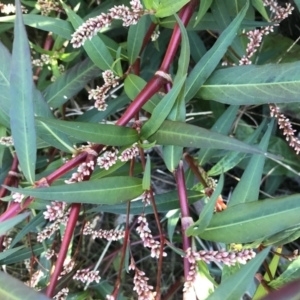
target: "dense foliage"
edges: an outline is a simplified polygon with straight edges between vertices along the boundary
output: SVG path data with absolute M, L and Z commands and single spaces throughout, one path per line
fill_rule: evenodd
M 300 293 L 297 240 L 300 236 L 299 156 L 300 142 L 297 132 L 297 121 L 300 86 L 300 53 L 295 34 L 295 21 L 299 17 L 300 1 L 281 3 L 274 0 L 145 0 L 87 1 L 67 0 L 63 2 L 52 0 L 22 1 L 16 0 L 15 4 L 0 3 L 0 181 L 0 229 L 1 299 L 199 299 L 220 299 L 237 300 L 244 296 L 253 299 L 296 299 Z

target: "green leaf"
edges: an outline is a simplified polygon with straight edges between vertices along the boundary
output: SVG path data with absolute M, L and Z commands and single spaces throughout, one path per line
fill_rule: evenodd
M 214 0 L 208 0 L 204 1 L 200 1 L 200 5 L 196 19 L 194 27 L 195 26 L 200 22 L 200 21 L 206 13 L 210 7 L 213 1 Z
M 8 128 L 10 127 L 9 115 L 10 103 L 10 78 L 11 56 L 10 54 L 4 45 L 0 42 L 0 62 L 1 60 L 0 69 L 0 91 L 1 89 L 0 98 L 0 123 L 4 125 Z
M 215 190 L 210 198 L 208 202 L 204 207 L 200 214 L 200 216 L 198 220 L 186 230 L 186 234 L 189 236 L 194 235 L 192 236 L 198 235 L 204 231 L 209 224 L 214 212 L 215 206 L 217 200 L 220 195 L 224 185 L 224 177 L 223 173 L 220 177 L 220 178 L 219 182 Z
M 215 176 L 227 171 L 231 169 L 240 163 L 246 156 L 246 154 L 235 151 L 228 153 L 219 160 L 216 165 L 215 165 L 208 171 L 208 175 L 211 176 Z M 243 141 L 248 144 L 252 144 L 255 142 L 262 130 L 265 126 L 267 120 L 265 119 L 255 131 Z
M 98 67 L 96 67 L 92 61 L 87 59 L 77 64 L 66 72 L 61 76 L 54 82 L 47 87 L 43 92 L 45 99 L 52 108 L 57 108 L 62 105 L 75 95 L 91 80 L 100 75 L 100 71 Z
M 34 87 L 30 52 L 27 35 L 25 29 L 22 19 L 22 14 L 19 0 L 16 0 L 16 9 L 17 15 L 15 25 L 10 80 L 10 100 L 11 105 L 10 110 L 10 120 L 12 135 L 14 140 L 14 144 L 21 168 L 27 180 L 33 184 L 35 180 L 36 147 L 36 134 L 34 117 L 33 98 L 33 91 Z
M 227 300 L 240 299 L 248 287 L 249 283 L 254 277 L 260 266 L 268 255 L 270 249 L 268 248 L 261 252 L 253 259 L 245 265 L 242 266 L 240 270 L 223 282 L 206 300 Z
M 116 59 L 112 68 L 113 69 L 114 69 L 118 77 L 123 77 L 123 71 L 121 61 L 122 60 L 121 55 L 122 47 L 119 47 L 116 53 Z
M 181 78 L 186 78 L 187 73 L 190 60 L 190 50 L 189 41 L 186 30 L 183 24 L 177 15 L 175 15 L 177 21 L 180 28 L 181 34 L 181 43 L 180 56 L 178 62 L 178 70 L 175 77 L 174 81 L 174 85 L 176 85 L 180 82 Z M 172 172 L 177 168 L 178 164 L 182 157 L 183 147 L 170 145 L 167 145 L 162 148 L 164 161 L 169 171 Z M 167 119 L 175 121 L 180 121 L 184 122 L 186 114 L 184 94 L 185 88 L 185 84 L 183 84 L 175 102 L 167 118 Z
M 66 21 L 56 18 L 44 16 L 31 14 L 24 14 L 23 18 L 25 25 L 27 25 L 31 27 L 54 33 L 68 40 L 72 39 L 71 38 L 72 33 L 74 32 L 72 26 L 70 22 Z M 0 17 L 0 22 L 14 22 L 15 18 L 15 16 L 11 16 Z
M 190 60 L 190 48 L 189 41 L 186 29 L 183 24 L 179 17 L 176 14 L 175 17 L 180 28 L 181 34 L 181 45 L 180 54 L 178 62 L 178 68 L 174 82 L 174 84 L 177 84 L 178 80 L 179 80 L 184 76 L 187 74 Z
M 167 146 L 163 146 L 163 158 L 166 165 L 166 166 L 170 172 L 173 172 L 178 166 L 179 161 L 181 160 L 183 151 L 183 147 L 170 145 L 165 145 Z
M 299 205 L 300 194 L 296 194 L 291 196 L 276 199 L 248 202 L 232 206 L 228 208 L 224 211 L 214 215 L 211 222 L 204 232 L 200 234 L 201 238 L 213 241 L 228 243 L 248 243 L 260 239 L 265 239 L 269 236 L 286 229 L 299 223 L 300 203 Z
M 58 120 L 54 120 L 42 118 L 36 118 L 36 123 L 43 123 L 64 133 L 74 137 L 79 140 L 105 144 L 105 145 L 118 146 L 130 145 L 138 141 L 138 135 L 136 130 L 130 128 L 113 125 L 105 124 L 99 124 L 78 122 L 64 121 Z
M 197 33 L 192 31 L 188 31 L 189 43 L 190 44 L 191 56 L 195 63 L 196 63 L 204 56 L 207 51 L 205 46 L 202 40 Z
M 162 145 L 175 145 L 185 147 L 193 147 L 200 148 L 232 150 L 248 153 L 253 153 L 260 154 L 264 155 L 264 152 L 255 147 L 246 144 L 240 141 L 203 128 L 181 122 L 171 121 L 166 120 L 161 126 L 157 132 L 149 138 L 150 143 L 151 142 L 156 140 L 156 143 Z
M 0 287 L 0 298 L 4 300 L 23 300 L 27 299 L 34 300 L 49 300 L 51 299 L 45 296 L 45 295 L 34 290 L 25 285 L 24 283 L 16 279 L 10 275 L 6 273 L 0 271 L 0 281 L 5 284 Z
M 242 7 L 240 8 L 242 8 L 247 5 L 248 5 L 248 0 L 236 0 L 234 1 L 230 0 L 226 2 L 226 0 L 214 0 L 211 9 L 212 14 L 221 31 L 221 32 L 230 25 L 231 21 L 231 16 L 229 15 L 236 15 L 240 12 L 239 5 L 242 1 L 243 2 Z M 231 47 L 236 54 L 240 57 L 244 55 L 245 51 L 244 47 L 241 46 L 241 38 L 238 36 L 241 34 L 241 30 L 239 28 L 236 33 L 236 37 L 232 40 Z M 248 8 L 245 15 L 246 19 L 247 17 L 247 13 L 249 10 Z M 236 59 L 235 56 L 234 59 Z
M 133 101 L 146 85 L 148 83 L 147 82 L 141 78 L 133 74 L 129 74 L 126 78 L 124 82 L 124 86 L 125 92 L 130 99 Z M 153 95 L 142 108 L 151 113 L 159 102 L 161 100 L 159 96 L 155 95 Z
M 6 187 L 12 191 L 17 191 L 25 195 L 28 195 L 42 199 L 49 200 L 62 200 L 68 203 L 79 203 L 102 204 L 116 204 L 131 200 L 141 195 L 143 191 L 142 184 L 142 180 L 138 178 L 121 176 L 115 176 L 92 181 L 81 182 L 67 185 L 53 186 L 54 187 L 35 189 L 22 189 Z
M 143 0 L 143 5 L 144 3 L 145 8 L 151 10 L 149 9 L 153 9 L 153 2 L 155 1 L 151 0 Z
M 156 132 L 167 117 L 171 111 L 179 93 L 180 93 L 182 87 L 185 81 L 186 76 L 185 76 L 178 80 L 177 84 L 172 87 L 171 91 L 167 93 L 154 109 L 150 118 L 142 127 L 141 134 L 141 136 L 145 139 L 152 135 Z
M 174 14 L 180 10 L 183 6 L 189 2 L 189 0 L 175 0 L 177 1 L 171 0 L 161 0 L 156 11 L 155 16 L 159 18 L 161 18 L 169 16 Z
M 227 135 L 229 132 L 235 119 L 236 119 L 236 115 L 239 109 L 239 106 L 231 105 L 233 106 L 228 107 L 224 113 L 222 115 L 215 123 L 212 127 L 211 130 L 212 131 Z M 198 154 L 198 157 L 199 165 L 203 166 L 203 165 L 209 161 L 211 157 L 215 154 L 215 150 L 211 149 L 201 149 Z M 224 169 L 223 172 L 227 172 Z
M 105 44 L 107 48 L 110 52 L 113 57 L 117 58 L 117 52 L 120 46 L 119 45 L 119 44 L 112 39 L 105 35 L 101 33 L 98 33 L 98 35 Z M 121 47 L 121 52 L 120 57 L 125 60 L 128 61 L 128 56 L 124 48 Z
M 94 63 L 97 66 L 102 70 L 109 70 L 111 67 L 113 63 L 113 59 L 108 49 L 105 44 L 101 39 L 100 36 L 96 35 L 90 40 L 86 40 L 83 46 L 89 57 Z M 81 25 L 82 25 L 84 21 L 76 14 L 65 4 L 61 2 L 67 14 L 70 21 L 75 29 L 76 29 Z
M 270 21 L 270 19 L 266 10 L 266 8 L 264 4 L 263 0 L 251 0 L 252 4 L 259 12 L 267 21 Z M 294 2 L 298 1 L 300 0 L 297 0 Z
M 300 258 L 298 257 L 297 259 L 290 263 L 290 264 L 286 270 L 278 277 L 274 280 L 269 283 L 270 286 L 275 289 L 278 289 L 284 285 L 292 281 L 300 278 Z
M 0 144 L 0 168 L 2 168 L 2 165 L 5 152 L 7 148 L 6 146 Z M 7 131 L 6 127 L 4 127 L 0 122 L 0 137 L 5 137 L 6 135 L 6 129 Z
M 56 148 L 66 152 L 69 153 L 74 153 L 76 152 L 72 145 L 70 140 L 69 139 L 64 133 L 52 128 L 52 127 L 45 123 L 40 122 L 36 122 L 36 128 L 38 136 L 44 141 L 48 144 Z M 55 122 L 56 119 L 54 117 L 48 120 Z M 44 148 L 46 146 L 44 146 L 40 148 Z
M 235 37 L 237 32 L 249 6 L 248 0 L 247 3 L 237 16 L 232 22 L 224 31 L 217 40 L 213 46 L 203 57 L 196 65 L 191 72 L 187 79 L 186 96 L 186 102 L 192 99 L 202 85 L 211 74 L 217 66 Z M 238 104 L 237 102 L 233 104 Z
M 147 29 L 148 18 L 147 16 L 143 16 L 138 22 L 136 25 L 132 26 L 129 27 L 128 35 L 127 40 L 127 49 L 129 61 L 130 64 L 133 64 L 139 55 Z
M 261 179 L 263 172 L 265 160 L 265 157 L 261 155 L 253 155 L 250 160 L 247 167 L 242 176 L 238 184 L 234 190 L 232 194 L 229 202 L 229 206 L 245 202 L 258 200 L 261 182 Z M 274 118 L 270 123 L 268 129 L 264 135 L 259 145 L 259 148 L 264 151 L 267 151 L 270 137 L 271 135 L 274 123 Z
M 158 212 L 167 212 L 173 209 L 179 209 L 179 201 L 178 194 L 177 190 L 161 194 L 155 195 L 155 199 L 156 205 Z M 108 212 L 118 214 L 123 214 L 126 209 L 126 204 L 113 205 L 109 205 L 99 206 L 90 210 L 93 212 Z M 142 201 L 133 201 L 131 204 L 131 214 L 140 214 L 142 211 L 146 214 L 154 214 L 153 209 L 151 205 L 146 207 Z M 195 191 L 188 190 L 187 193 L 190 205 L 191 204 L 199 200 L 200 196 L 199 192 Z
M 148 154 L 144 173 L 142 185 L 143 186 L 143 190 L 145 190 L 149 191 L 151 186 L 151 160 L 149 154 Z
M 212 13 L 206 13 L 203 17 L 201 21 L 195 27 L 194 24 L 194 20 L 192 17 L 192 21 L 187 25 L 186 29 L 189 31 L 196 31 L 205 30 L 220 31 L 224 29 L 225 28 L 220 28 L 213 16 Z M 244 29 L 255 29 L 258 27 L 267 26 L 272 25 L 268 22 L 266 22 L 254 21 L 245 19 L 241 22 L 241 26 L 240 27 Z M 160 26 L 171 29 L 173 29 L 176 22 L 174 15 L 160 21 Z
M 45 223 L 46 221 L 44 217 L 43 212 L 40 212 L 40 213 L 30 220 L 31 221 L 22 228 L 22 229 L 16 236 L 13 240 L 10 246 L 10 248 L 12 248 L 28 233 L 33 231 L 34 232 L 36 231 L 36 227 L 41 225 Z
M 278 103 L 282 102 L 286 103 L 299 101 L 300 85 L 300 62 L 280 64 L 268 64 L 260 66 L 253 65 L 247 66 L 241 66 L 219 70 L 214 72 L 197 93 L 196 97 L 199 97 L 205 100 L 213 100 L 224 103 L 238 105 L 244 105 L 263 104 L 271 102 Z
M 39 126 L 36 123 L 36 131 L 38 138 L 46 142 L 46 145 L 40 146 L 37 142 L 37 148 L 41 147 L 42 148 L 51 145 L 63 151 L 74 153 L 73 146 L 72 148 L 73 144 L 69 141 L 68 137 L 62 133 L 52 129 L 45 125 Z M 35 88 L 33 90 L 33 98 L 34 112 L 36 116 L 52 119 L 55 119 L 50 108 L 43 97 L 40 91 Z
M 0 262 L 1 265 L 6 265 L 13 264 L 19 262 L 21 262 L 32 257 L 32 255 L 38 256 L 39 255 L 43 252 L 45 251 L 44 245 L 42 243 L 38 243 L 34 246 L 29 248 L 22 249 L 9 256 L 2 260 Z
M 296 239 L 300 236 L 300 231 L 299 233 L 300 225 L 300 224 L 295 224 L 297 225 L 292 226 L 289 228 L 279 232 L 271 236 L 264 240 L 262 244 L 265 246 L 273 245 L 276 246 L 283 245 Z
M 168 237 L 170 241 L 171 242 L 172 242 L 173 236 L 179 220 L 180 218 L 180 210 L 178 209 L 174 209 L 176 210 L 171 210 L 166 214 L 167 222 L 167 227 Z
M 11 229 L 16 225 L 22 221 L 31 214 L 28 212 L 26 212 L 6 221 L 1 222 L 0 230 L 0 234 L 1 236 L 5 234 L 7 231 Z
M 14 255 L 14 253 L 24 248 L 24 246 L 21 246 L 13 248 L 12 247 L 11 245 L 10 248 L 6 250 L 5 251 L 0 253 L 0 261 L 8 257 L 9 256 Z

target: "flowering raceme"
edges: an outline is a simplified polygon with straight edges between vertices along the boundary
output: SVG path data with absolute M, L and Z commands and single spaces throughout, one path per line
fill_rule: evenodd
M 110 9 L 107 14 L 102 13 L 98 16 L 94 18 L 89 19 L 78 28 L 72 36 L 71 42 L 74 48 L 77 48 L 83 45 L 86 40 L 91 38 L 95 35 L 102 29 L 110 25 L 114 19 L 119 19 L 123 21 L 123 26 L 126 27 L 137 24 L 138 20 L 144 15 L 154 13 L 153 11 L 144 10 L 139 0 L 131 0 L 130 3 L 130 8 L 124 5 L 115 6 Z

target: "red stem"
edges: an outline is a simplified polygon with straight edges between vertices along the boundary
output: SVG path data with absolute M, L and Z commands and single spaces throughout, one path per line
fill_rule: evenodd
M 75 227 L 77 222 L 78 217 L 80 212 L 81 204 L 77 203 L 73 203 L 71 207 L 70 215 L 69 217 L 61 246 L 54 271 L 52 275 L 51 276 L 50 283 L 46 291 L 46 295 L 51 298 L 52 298 L 54 294 L 57 281 L 60 274 L 62 270 L 63 264 L 65 260 L 69 246 L 73 233 Z
M 161 78 L 163 77 L 154 76 L 147 84 L 144 88 L 139 94 L 136 98 L 129 106 L 125 112 L 121 117 L 116 124 L 120 126 L 125 126 L 134 116 L 136 112 L 140 110 L 145 103 L 156 93 L 160 90 L 161 86 L 165 83 L 165 79 Z
M 150 24 L 152 25 L 150 25 L 148 30 L 144 38 L 143 44 L 141 49 L 140 53 L 142 53 L 149 41 L 151 37 L 151 36 L 155 29 L 157 25 L 158 24 L 152 23 Z
M 185 179 L 184 174 L 183 163 L 181 160 L 175 173 L 176 180 L 178 189 L 179 200 L 180 204 L 181 216 L 182 238 L 183 242 L 183 250 L 185 251 L 189 248 L 191 247 L 191 240 L 190 238 L 186 236 L 185 232 L 188 227 L 193 223 L 189 214 L 188 200 L 186 190 Z M 189 272 L 190 266 L 190 264 L 187 258 L 184 258 L 184 271 L 185 279 L 187 280 Z
M 168 72 L 170 66 L 174 58 L 180 42 L 181 38 L 181 34 L 180 29 L 178 24 L 176 22 L 173 32 L 166 54 L 160 68 L 161 71 Z M 192 0 L 184 6 L 181 10 L 179 14 L 179 17 L 184 25 L 185 27 L 189 23 L 190 19 L 192 16 L 199 1 L 197 0 Z

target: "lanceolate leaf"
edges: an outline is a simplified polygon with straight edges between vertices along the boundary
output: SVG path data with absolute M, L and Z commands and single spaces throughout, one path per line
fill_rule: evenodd
M 220 177 L 220 179 L 217 187 L 208 201 L 208 202 L 204 207 L 200 214 L 198 221 L 196 222 L 186 230 L 186 234 L 195 236 L 203 232 L 208 225 L 213 215 L 215 207 L 216 202 L 222 191 L 224 183 L 224 176 L 223 173 Z
M 179 79 L 176 85 L 174 85 L 170 92 L 159 102 L 153 111 L 152 114 L 151 118 L 143 125 L 141 132 L 141 136 L 145 138 L 146 139 L 151 135 L 155 133 L 163 122 L 167 117 L 171 111 L 178 95 L 185 81 L 186 76 L 184 76 L 180 79 Z
M 34 183 L 35 177 L 36 149 L 36 134 L 34 117 L 33 98 L 33 91 L 34 87 L 31 60 L 31 56 L 27 36 L 22 18 L 21 6 L 19 0 L 16 0 L 16 9 L 17 15 L 15 25 L 10 79 L 10 122 L 14 144 L 21 168 L 26 178 L 30 183 Z
M 43 293 L 39 293 L 33 289 L 28 287 L 22 282 L 16 279 L 10 275 L 6 273 L 2 272 L 0 272 L 0 281 L 6 284 L 2 284 L 0 288 L 0 298 L 4 300 L 4 299 L 11 300 L 22 300 L 20 299 L 27 300 L 50 300 L 50 298 L 46 297 Z
M 237 16 L 232 22 L 224 31 L 218 39 L 214 45 L 203 57 L 192 70 L 187 80 L 186 95 L 186 102 L 193 98 L 201 86 L 214 70 L 219 63 L 221 59 L 224 55 L 234 39 L 242 21 L 244 18 L 249 5 L 248 0 L 246 4 Z
M 179 17 L 176 14 L 175 17 L 180 28 L 181 34 L 181 43 L 180 56 L 178 62 L 178 70 L 175 77 L 174 84 L 177 84 L 177 81 L 183 77 L 181 76 L 186 76 L 188 69 L 190 58 L 190 48 L 189 41 L 186 29 L 183 24 Z
M 96 35 L 90 40 L 85 41 L 85 42 L 83 46 L 89 57 L 95 64 L 97 66 L 102 70 L 109 70 L 111 67 L 113 63 L 113 59 L 110 53 L 105 44 L 101 39 L 100 37 Z M 75 29 L 77 29 L 84 21 L 69 8 L 66 4 L 62 3 L 63 6 L 68 16 L 70 21 Z
M 253 155 L 250 160 L 238 184 L 232 194 L 229 202 L 229 206 L 245 202 L 258 200 L 262 174 L 263 172 L 265 161 L 265 156 L 259 155 Z M 260 142 L 259 146 L 263 151 L 267 151 L 268 147 L 269 141 L 273 127 L 274 119 L 270 123 L 268 129 Z
M 210 13 L 206 13 L 203 17 L 201 21 L 195 26 L 194 27 L 194 22 L 190 22 L 186 28 L 189 31 L 210 30 L 217 31 L 222 30 L 224 29 L 219 27 L 219 26 L 214 19 L 213 15 Z M 254 29 L 258 27 L 267 26 L 271 24 L 269 22 L 265 22 L 248 20 L 243 20 L 240 27 L 244 29 Z M 174 25 L 176 22 L 175 18 L 172 16 L 169 17 L 164 19 L 160 22 L 160 26 L 168 28 L 174 28 Z
M 29 248 L 22 249 L 7 257 L 0 262 L 3 265 L 13 264 L 17 262 L 23 261 L 30 258 L 33 254 L 36 256 L 40 255 L 41 253 L 45 251 L 44 245 L 41 243 L 37 243 L 37 244 Z M 0 295 L 0 300 L 1 298 L 1 293 Z M 24 299 L 24 296 L 23 298 L 20 299 Z
M 8 257 L 9 256 L 14 255 L 14 253 L 24 248 L 24 246 L 20 246 L 13 248 L 10 246 L 10 248 L 6 250 L 5 251 L 0 253 L 0 261 Z
M 142 187 L 143 185 L 143 190 L 150 190 L 151 184 L 151 160 L 149 155 L 147 155 L 147 160 L 145 169 L 143 178 Z
M 74 153 L 73 145 L 67 136 L 61 132 L 55 129 L 51 128 L 45 124 L 36 124 L 36 131 L 37 135 L 40 139 L 44 141 L 48 144 L 63 151 L 70 153 Z M 36 116 L 47 118 L 54 120 L 56 120 L 50 108 L 45 100 L 42 95 L 40 91 L 34 88 L 33 92 L 33 96 L 34 112 Z M 39 147 L 38 143 L 36 147 Z
M 130 145 L 138 141 L 138 135 L 136 130 L 129 128 L 106 124 L 100 124 L 77 122 L 73 122 L 47 119 L 43 118 L 37 118 L 36 121 L 38 123 L 43 123 L 47 125 L 64 133 L 74 137 L 79 140 L 105 144 L 105 145 L 118 146 Z
M 215 123 L 211 129 L 212 131 L 220 133 L 226 135 L 228 134 L 232 126 L 233 121 L 236 119 L 236 115 L 238 111 L 239 107 L 240 106 L 238 106 L 233 105 L 227 108 L 227 109 L 222 115 Z M 205 149 L 201 149 L 198 154 L 198 160 L 200 165 L 204 165 L 212 157 L 216 150 Z M 222 171 L 225 172 L 225 170 Z
M 9 94 L 10 88 L 9 77 L 11 58 L 11 56 L 4 46 L 0 42 L 0 50 L 1 60 L 0 69 L 2 66 L 2 72 L 0 72 L 0 85 L 1 89 L 0 98 L 0 123 L 4 124 L 8 129 L 10 126 L 8 117 L 9 113 L 10 101 Z M 45 126 L 36 128 L 36 133 L 38 137 L 48 143 L 44 146 L 50 145 L 67 152 L 73 152 L 72 145 L 68 139 L 64 134 L 56 132 L 47 128 Z M 34 114 L 40 116 L 50 118 L 54 118 L 52 112 L 44 99 L 39 91 L 33 86 L 33 95 L 32 95 Z M 41 147 L 37 141 L 37 148 Z
M 270 286 L 275 289 L 278 289 L 284 285 L 290 282 L 300 278 L 300 258 L 298 257 L 297 259 L 293 261 L 283 273 L 277 278 L 270 283 Z
M 62 105 L 66 102 L 72 97 L 76 95 L 88 82 L 97 76 L 100 75 L 100 71 L 91 60 L 87 59 L 77 64 L 66 72 L 61 76 L 53 83 L 46 88 L 43 92 L 45 99 L 52 108 L 56 108 Z
M 1 222 L 0 230 L 0 234 L 1 236 L 3 235 L 9 230 L 13 228 L 19 223 L 24 220 L 24 219 L 30 215 L 30 213 L 26 212 L 28 213 L 24 213 L 6 221 Z
M 227 243 L 247 243 L 266 238 L 278 232 L 300 223 L 299 219 L 300 207 L 300 194 L 296 194 L 285 198 L 248 202 L 232 206 L 220 213 L 214 215 L 209 225 L 204 232 L 200 234 L 201 238 L 213 241 Z
M 169 192 L 161 194 L 154 195 L 156 204 L 157 212 L 167 212 L 173 209 L 179 209 L 179 201 L 178 194 L 177 190 Z M 94 212 L 108 212 L 118 214 L 122 214 L 126 208 L 126 203 L 122 204 L 113 205 L 97 206 L 90 211 Z M 143 211 L 147 214 L 153 214 L 153 207 L 149 206 L 145 207 L 144 203 L 140 200 L 132 201 L 130 209 L 131 214 L 139 214 Z M 199 200 L 202 196 L 196 191 L 188 190 L 187 194 L 189 201 L 189 205 Z
M 266 248 L 253 259 L 246 264 L 241 267 L 241 269 L 231 276 L 220 285 L 211 296 L 208 297 L 207 300 L 227 300 L 240 299 L 243 295 L 247 288 L 249 284 L 254 277 L 260 266 L 268 255 L 270 249 Z
M 48 32 L 52 32 L 66 39 L 71 39 L 71 36 L 74 31 L 70 22 L 55 18 L 51 17 L 44 16 L 32 14 L 25 14 L 23 17 L 24 23 L 29 26 L 35 28 L 43 30 Z M 6 16 L 0 18 L 0 22 L 14 22 L 15 18 L 15 16 Z
M 221 30 L 222 31 L 230 25 L 231 21 L 231 19 L 230 14 L 237 15 L 238 15 L 239 11 L 239 6 L 241 1 L 237 0 L 237 1 L 230 1 L 226 3 L 226 0 L 214 0 L 212 5 L 211 8 L 211 12 L 216 22 Z M 240 34 L 241 32 L 239 28 L 236 33 L 236 35 L 231 44 L 231 47 L 235 53 L 239 56 L 243 56 L 246 50 L 241 47 L 240 38 Z M 247 0 L 242 0 L 243 4 L 242 3 L 242 8 L 247 2 Z M 247 15 L 247 11 L 245 15 L 246 17 Z
M 36 227 L 41 225 L 45 223 L 46 221 L 44 217 L 42 210 L 40 213 L 33 218 L 32 218 L 30 222 L 22 228 L 22 229 L 16 236 L 13 240 L 10 246 L 10 248 L 12 248 L 28 233 L 36 230 Z
M 158 144 L 165 145 L 175 145 L 185 147 L 192 147 L 214 149 L 233 150 L 248 153 L 255 153 L 264 155 L 264 152 L 253 146 L 248 145 L 240 141 L 209 130 L 192 125 L 180 122 L 166 120 L 161 126 L 159 130 L 153 135 L 149 139 L 150 142 L 154 141 Z
M 196 26 L 205 14 L 210 7 L 212 3 L 212 0 L 207 0 L 205 1 L 200 1 L 200 5 L 196 19 L 194 27 L 195 26 Z
M 4 45 L 0 42 L 0 62 L 1 60 L 0 69 L 0 91 L 1 89 L 0 98 L 0 123 L 7 127 L 8 129 L 10 126 L 9 118 L 10 100 L 10 85 L 9 80 L 10 72 L 11 56 L 10 54 Z
M 276 64 L 269 64 L 258 66 L 254 65 L 233 67 L 216 71 L 205 83 L 198 92 L 196 96 L 206 100 L 213 100 L 224 103 L 238 105 L 245 105 L 262 104 L 271 102 L 276 103 L 281 103 L 295 102 L 299 101 L 300 85 L 300 62 L 296 61 L 292 63 Z
M 246 155 L 247 154 L 234 151 L 228 153 L 219 160 L 217 164 L 212 167 L 207 173 L 211 176 L 215 176 L 227 171 L 231 169 L 240 163 L 246 156 Z M 259 136 L 267 121 L 266 118 L 255 131 L 243 141 L 246 143 L 250 145 L 254 143 Z
M 266 10 L 266 6 L 265 8 L 263 0 L 251 0 L 252 4 L 260 13 L 266 20 L 270 21 L 270 19 Z M 298 1 L 300 0 L 296 0 L 295 3 Z
M 142 184 L 142 179 L 132 177 L 118 176 L 96 180 L 76 183 L 67 185 L 55 186 L 47 188 L 31 189 L 25 189 L 9 188 L 10 190 L 19 192 L 23 194 L 28 195 L 47 200 L 61 200 L 70 203 L 79 203 L 102 204 L 116 204 L 131 200 L 141 195 L 143 191 Z
M 147 16 L 143 16 L 138 22 L 136 25 L 130 27 L 128 32 L 127 47 L 129 62 L 131 64 L 133 64 L 139 55 L 147 29 Z
M 75 150 L 66 134 L 52 127 L 45 123 L 40 122 L 36 122 L 36 126 L 37 134 L 40 138 L 48 144 L 56 148 L 66 152 L 69 153 L 75 153 Z M 55 118 L 51 118 L 51 120 L 55 122 Z
M 264 240 L 262 244 L 265 246 L 270 246 L 268 245 L 275 246 L 283 245 L 285 244 L 295 240 L 296 239 L 300 236 L 300 230 L 299 232 L 300 227 L 300 223 L 296 225 L 291 227 L 285 230 L 279 232 L 269 237 L 265 240 Z
M 172 15 L 180 10 L 183 6 L 189 2 L 189 0 L 179 0 L 175 1 L 171 0 L 161 0 L 159 4 L 157 10 L 156 8 L 156 12 L 155 16 L 159 18 L 167 17 L 168 16 Z

